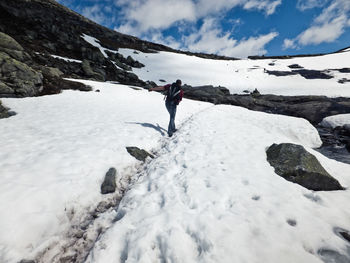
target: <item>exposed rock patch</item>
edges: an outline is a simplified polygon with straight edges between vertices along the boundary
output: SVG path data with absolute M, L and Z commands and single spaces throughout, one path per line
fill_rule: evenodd
M 127 150 L 129 154 L 136 158 L 137 160 L 145 162 L 145 161 L 147 157 L 154 158 L 154 156 L 146 151 L 137 147 L 126 147 Z
M 304 118 L 306 119 L 315 125 L 321 122 L 325 117 L 338 114 L 350 113 L 350 99 L 341 97 L 337 98 L 329 98 L 325 96 L 290 96 L 268 95 L 259 95 L 256 91 L 248 95 L 244 95 L 230 94 L 228 89 L 224 87 L 203 86 L 193 87 L 184 84 L 184 97 L 192 99 L 210 102 L 216 104 L 225 104 L 239 106 L 252 110 L 261 111 L 269 113 L 279 114 Z
M 116 189 L 116 169 L 112 167 L 113 168 L 110 168 L 106 174 L 103 182 L 101 186 L 101 193 L 103 194 L 114 193 Z
M 321 165 L 315 156 L 306 151 L 303 146 L 289 143 L 284 143 L 280 144 L 274 144 L 267 149 L 267 159 L 274 168 L 276 173 L 287 180 L 300 185 L 310 190 L 319 191 L 342 190 L 344 189 L 337 180 L 330 175 L 328 173 Z

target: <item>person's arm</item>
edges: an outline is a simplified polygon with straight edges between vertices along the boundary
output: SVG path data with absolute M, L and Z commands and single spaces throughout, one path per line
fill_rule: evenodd
M 156 86 L 158 87 L 150 88 L 149 91 L 161 91 L 165 90 L 165 87 L 163 86 Z
M 172 84 L 168 84 L 164 86 L 159 86 L 152 88 L 149 89 L 149 91 L 163 91 L 168 89 L 171 85 Z

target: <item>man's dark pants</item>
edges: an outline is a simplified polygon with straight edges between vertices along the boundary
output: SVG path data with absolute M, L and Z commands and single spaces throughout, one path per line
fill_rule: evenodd
M 176 130 L 175 125 L 175 117 L 176 113 L 177 105 L 174 101 L 166 100 L 166 102 L 165 104 L 168 111 L 170 115 L 170 119 L 168 127 L 168 135 L 171 137 Z

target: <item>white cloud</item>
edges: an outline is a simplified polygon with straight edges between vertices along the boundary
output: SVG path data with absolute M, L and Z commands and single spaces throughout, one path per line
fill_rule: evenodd
M 330 0 L 298 0 L 297 4 L 297 8 L 301 10 L 301 11 L 305 11 L 305 10 L 313 8 L 318 7 L 324 6 Z
M 271 1 L 252 0 L 248 0 L 244 5 L 244 9 L 253 9 L 264 10 L 268 16 L 274 13 L 277 7 L 278 6 L 280 5 L 282 1 L 281 0 Z
M 135 0 L 131 1 L 127 0 L 115 0 L 115 4 L 122 9 L 122 17 L 125 21 L 124 24 L 119 27 L 118 30 L 124 33 L 131 33 L 130 31 L 136 31 L 138 34 L 147 32 L 148 30 L 161 29 L 165 29 L 180 21 L 195 22 L 199 19 L 213 15 L 220 15 L 220 13 L 228 11 L 235 7 L 240 6 L 247 10 L 256 10 L 264 12 L 268 15 L 273 14 L 278 6 L 281 4 L 282 0 L 218 0 L 214 1 L 202 0 Z M 129 30 L 126 32 L 122 30 L 128 29 Z
M 350 0 L 332 0 L 328 6 L 323 9 L 320 15 L 315 18 L 311 26 L 307 29 L 299 34 L 295 39 L 291 40 L 285 40 L 284 44 L 284 48 L 296 48 L 297 46 L 314 45 L 320 44 L 325 42 L 328 43 L 332 42 L 338 39 L 350 25 Z M 306 7 L 315 7 L 316 4 L 320 4 L 326 1 L 315 0 L 313 1 L 311 0 L 307 1 L 299 1 L 298 4 L 302 4 Z M 290 45 L 292 40 L 295 45 Z
M 342 16 L 333 20 L 328 23 L 327 22 L 320 25 L 313 26 L 301 33 L 298 37 L 298 43 L 302 45 L 319 44 L 325 42 L 332 42 L 338 38 L 344 32 L 344 28 L 346 24 L 346 20 L 344 16 Z
M 83 8 L 81 14 L 86 17 L 99 24 L 103 24 L 105 22 L 106 18 L 106 16 L 104 12 L 103 7 L 98 5 L 99 4 L 95 4 L 95 5 L 88 7 Z
M 285 49 L 296 48 L 295 41 L 291 39 L 285 39 L 283 45 L 283 49 Z
M 275 32 L 268 33 L 269 34 L 256 37 L 252 37 L 238 41 L 231 37 L 230 33 L 224 32 L 219 28 L 216 20 L 212 18 L 209 19 L 206 19 L 204 23 L 198 32 L 192 34 L 185 39 L 185 47 L 190 50 L 197 52 L 214 53 L 216 54 L 234 57 L 238 57 L 242 58 L 251 55 L 261 55 L 266 54 L 265 45 L 275 38 L 279 34 Z

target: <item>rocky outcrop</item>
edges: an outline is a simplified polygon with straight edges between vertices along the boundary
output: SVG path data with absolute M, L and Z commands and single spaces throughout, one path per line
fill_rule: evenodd
M 126 147 L 127 150 L 129 154 L 137 159 L 137 160 L 145 162 L 145 161 L 148 157 L 153 158 L 154 158 L 154 156 L 146 151 L 137 147 Z
M 329 98 L 325 96 L 289 96 L 267 95 L 262 95 L 257 91 L 247 95 L 230 94 L 228 89 L 224 87 L 203 86 L 199 87 L 193 87 L 186 85 L 184 87 L 184 97 L 192 99 L 210 102 L 217 104 L 225 104 L 239 106 L 252 110 L 298 117 L 305 118 L 315 125 L 322 121 L 325 117 L 338 114 L 350 113 L 350 99 L 341 97 L 337 98 Z
M 0 102 L 0 119 L 5 118 L 7 118 L 16 114 L 15 112 L 9 111 L 9 109 L 3 106 L 1 100 Z
M 0 32 L 0 97 L 16 97 L 33 96 L 41 92 L 43 85 L 43 75 L 26 64 L 30 62 L 31 60 L 30 56 L 26 53 L 21 45 L 11 37 L 4 33 Z
M 7 54 L 3 52 L 0 52 L 0 97 L 17 97 L 34 96 L 41 92 L 43 88 L 43 75 L 30 67 L 24 63 L 12 58 Z
M 297 69 L 299 70 L 283 71 L 274 71 L 266 70 L 265 72 L 268 74 L 280 77 L 282 76 L 299 75 L 305 78 L 306 79 L 329 79 L 333 78 L 333 76 L 326 73 L 329 73 L 326 71 L 310 70 L 304 69 Z M 294 69 L 297 65 L 292 65 Z
M 114 193 L 116 189 L 116 169 L 112 167 L 113 168 L 110 168 L 106 174 L 103 182 L 101 186 L 101 193 L 103 194 Z
M 267 154 L 267 160 L 269 161 L 270 165 L 274 167 L 276 173 L 287 180 L 300 185 L 308 189 L 318 191 L 343 190 L 343 188 L 338 181 L 329 174 L 321 165 L 315 156 L 306 151 L 303 146 L 289 143 L 283 143 L 281 144 L 274 144 L 269 147 L 266 152 Z

